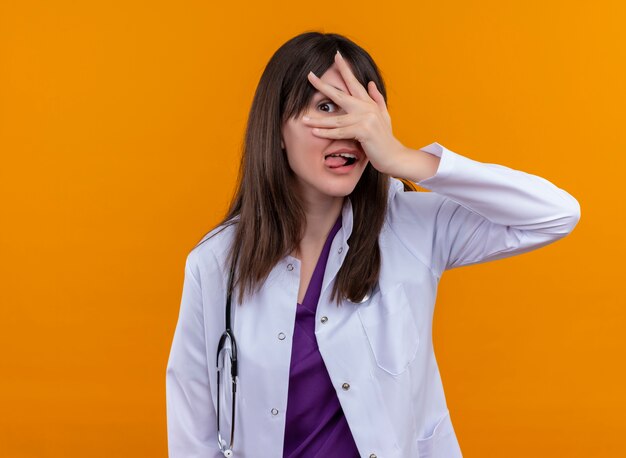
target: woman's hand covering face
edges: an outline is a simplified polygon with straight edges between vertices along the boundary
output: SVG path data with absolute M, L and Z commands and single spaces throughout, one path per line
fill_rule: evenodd
M 317 77 L 313 72 L 309 72 L 308 79 L 315 88 L 345 110 L 347 114 L 328 117 L 303 117 L 303 122 L 310 127 L 314 127 L 312 131 L 314 135 L 331 139 L 353 139 L 359 142 L 373 167 L 382 173 L 392 174 L 406 149 L 402 143 L 395 138 L 392 132 L 391 119 L 387 109 L 383 95 L 379 92 L 374 81 L 369 81 L 367 89 L 357 80 L 348 64 L 338 51 L 335 57 L 335 62 L 350 93 L 341 91 Z

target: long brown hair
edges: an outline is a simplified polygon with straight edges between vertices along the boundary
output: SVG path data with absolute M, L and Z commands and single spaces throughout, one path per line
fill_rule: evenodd
M 374 61 L 365 50 L 344 36 L 332 33 L 306 32 L 291 38 L 274 53 L 263 72 L 254 96 L 248 118 L 236 189 L 227 214 L 217 227 L 235 224 L 233 244 L 229 249 L 227 263 L 231 268 L 235 262 L 235 286 L 239 286 L 238 302 L 242 304 L 245 293 L 253 293 L 259 288 L 278 261 L 298 247 L 304 231 L 305 215 L 294 186 L 294 176 L 281 145 L 281 127 L 284 121 L 302 114 L 308 105 L 316 89 L 306 78 L 310 70 L 321 76 L 334 62 L 337 49 L 349 63 L 356 77 L 364 87 L 372 80 L 387 102 L 384 82 Z M 349 198 L 353 208 L 353 230 L 348 240 L 349 250 L 337 276 L 331 296 L 339 303 L 343 297 L 357 303 L 374 287 L 379 275 L 381 259 L 378 238 L 386 213 L 389 176 L 381 173 L 368 164 Z

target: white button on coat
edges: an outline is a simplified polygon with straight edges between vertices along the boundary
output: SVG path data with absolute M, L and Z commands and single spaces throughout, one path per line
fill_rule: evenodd
M 433 192 L 404 192 L 402 182 L 391 178 L 387 219 L 379 236 L 382 261 L 378 286 L 362 304 L 345 303 L 339 308 L 330 299 L 331 288 L 345 256 L 329 256 L 315 320 L 324 323 L 327 316 L 334 318 L 315 329 L 319 348 L 331 380 L 339 384 L 348 373 L 354 389 L 341 398 L 344 413 L 361 456 L 392 458 L 407 457 L 433 457 L 458 458 L 461 454 L 434 356 L 431 338 L 433 310 L 438 283 L 445 270 L 515 256 L 553 243 L 568 235 L 580 220 L 580 206 L 575 198 L 544 178 L 496 164 L 478 162 L 433 143 L 421 149 L 442 158 L 435 175 L 417 184 Z M 166 382 L 169 458 L 203 457 L 219 458 L 216 430 L 216 384 L 215 353 L 224 324 L 227 249 L 233 237 L 233 226 L 219 232 L 215 230 L 187 256 L 180 310 L 167 365 Z M 246 458 L 258 456 L 281 457 L 286 417 L 277 413 L 287 407 L 290 348 L 276 344 L 275 328 L 293 336 L 300 277 L 292 272 L 301 263 L 296 257 L 286 256 L 270 273 L 263 287 L 241 306 L 235 306 L 234 331 L 239 351 L 238 403 L 234 448 L 235 456 Z M 353 227 L 351 200 L 345 199 L 342 211 L 342 226 L 332 242 L 331 249 L 349 251 L 348 239 Z

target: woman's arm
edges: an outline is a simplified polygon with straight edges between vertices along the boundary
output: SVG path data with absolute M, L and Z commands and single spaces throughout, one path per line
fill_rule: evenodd
M 435 142 L 417 151 L 408 151 L 402 173 L 410 176 L 394 175 L 409 179 L 422 178 L 417 183 L 433 193 L 408 193 L 398 192 L 391 202 L 392 227 L 400 239 L 423 261 L 426 252 L 433 273 L 439 276 L 447 269 L 504 258 L 537 249 L 564 237 L 572 231 L 580 219 L 580 205 L 576 199 L 544 178 L 497 164 L 478 162 L 451 151 Z M 423 154 L 431 154 L 439 159 L 428 160 Z
M 215 407 L 212 400 L 208 375 L 207 350 L 205 342 L 204 320 L 200 282 L 193 250 L 187 258 L 186 262 L 181 304 L 166 371 L 167 424 L 169 458 L 218 458 L 220 454 L 217 443 Z

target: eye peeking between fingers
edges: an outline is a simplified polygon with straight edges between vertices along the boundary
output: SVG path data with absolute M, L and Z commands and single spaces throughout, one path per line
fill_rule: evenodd
M 330 113 L 336 111 L 337 111 L 338 106 L 333 102 L 331 101 L 325 101 L 317 105 L 318 109 L 325 106 L 331 105 L 335 107 L 335 110 L 333 111 L 329 111 L 325 109 L 322 109 L 322 111 Z

